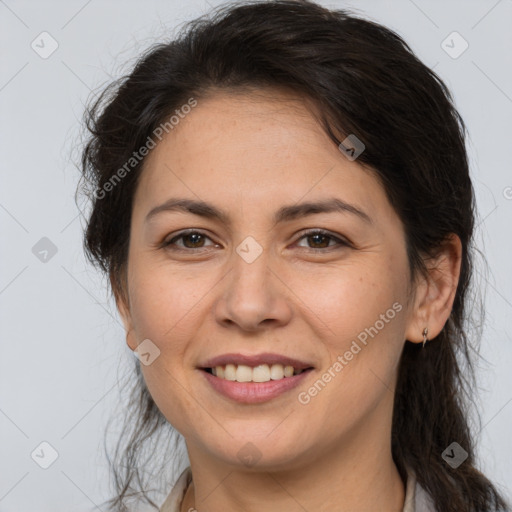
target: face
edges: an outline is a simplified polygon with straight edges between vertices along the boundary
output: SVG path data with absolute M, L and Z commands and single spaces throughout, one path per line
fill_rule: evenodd
M 240 467 L 251 456 L 261 468 L 303 466 L 322 454 L 336 453 L 360 436 L 369 440 L 388 436 L 396 373 L 410 315 L 408 304 L 410 276 L 402 224 L 373 173 L 347 158 L 329 139 L 301 100 L 275 91 L 270 94 L 216 94 L 203 100 L 167 134 L 147 158 L 134 199 L 127 274 L 129 308 L 120 307 L 128 331 L 127 342 L 133 351 L 144 339 L 150 355 L 141 367 L 151 395 L 166 418 L 185 437 L 190 453 Z M 182 200 L 181 207 L 161 206 L 171 200 Z M 309 203 L 321 203 L 325 208 L 304 206 Z

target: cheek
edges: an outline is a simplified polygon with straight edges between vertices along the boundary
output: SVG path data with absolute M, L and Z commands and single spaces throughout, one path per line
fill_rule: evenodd
M 331 372 L 335 374 L 334 383 L 323 399 L 337 407 L 348 410 L 361 410 L 378 400 L 387 387 L 391 388 L 403 346 L 406 318 L 406 279 L 397 277 L 406 275 L 397 268 L 392 268 L 388 265 L 379 265 L 374 264 L 361 268 L 352 267 L 339 275 L 339 279 L 330 281 L 323 293 L 316 294 L 315 310 L 322 321 L 316 321 L 320 329 L 324 325 L 329 327 L 323 339 L 331 362 Z M 336 368 L 332 367 L 337 362 Z
M 133 297 L 132 306 L 132 312 L 135 328 L 139 335 L 150 338 L 154 337 L 155 343 L 168 344 L 172 340 L 173 349 L 179 349 L 180 341 L 186 334 L 188 329 L 197 324 L 201 306 L 201 301 L 213 285 L 207 276 L 198 280 L 197 273 L 193 272 L 173 269 L 168 265 L 155 265 L 148 261 L 144 262 L 141 259 L 140 264 L 134 263 L 130 288 L 130 297 Z
M 356 338 L 364 329 L 374 325 L 378 321 L 381 326 L 380 316 L 388 311 L 395 302 L 399 302 L 405 311 L 404 298 L 405 282 L 395 277 L 401 275 L 396 269 L 392 269 L 387 266 L 373 264 L 361 266 L 352 265 L 339 269 L 335 272 L 327 272 L 323 275 L 319 274 L 311 281 L 305 280 L 303 275 L 295 288 L 304 290 L 298 293 L 300 297 L 305 296 L 304 303 L 314 314 L 315 321 L 320 331 L 333 340 L 340 340 L 341 348 L 346 340 Z M 392 309 L 389 315 L 394 319 L 398 317 Z M 386 330 L 388 325 L 395 322 L 386 323 Z
M 141 370 L 148 389 L 155 403 L 167 420 L 180 432 L 188 432 L 191 426 L 186 423 L 189 414 L 186 412 L 195 407 L 191 396 L 187 391 L 185 364 L 187 349 L 191 334 L 189 330 L 191 325 L 195 325 L 194 316 L 195 312 L 190 302 L 194 298 L 180 291 L 179 282 L 156 272 L 148 272 L 146 276 L 141 272 L 133 282 L 133 291 L 132 314 L 134 321 L 134 329 L 139 343 L 148 338 L 157 348 L 157 356 L 149 365 L 141 364 Z
M 330 327 L 323 339 L 330 361 L 318 379 L 327 378 L 329 382 L 313 400 L 316 415 L 324 431 L 334 436 L 340 431 L 350 430 L 379 407 L 380 403 L 391 397 L 403 343 L 403 335 L 405 328 L 405 307 L 401 284 L 392 280 L 393 273 L 361 274 L 354 273 L 332 285 L 324 294 L 318 294 L 317 307 L 323 322 Z
M 142 372 L 146 385 L 153 400 L 160 411 L 171 425 L 175 428 L 182 434 L 194 432 L 194 418 L 201 414 L 201 410 L 198 411 L 198 401 L 194 397 L 192 392 L 187 389 L 186 380 L 180 370 L 179 365 L 174 367 L 164 360 L 165 356 L 162 354 L 159 359 L 149 366 L 141 365 Z
M 187 417 L 186 410 L 194 405 L 189 394 L 185 391 L 187 378 L 186 369 L 191 361 L 190 350 L 190 341 L 196 334 L 197 326 L 204 322 L 204 299 L 216 281 L 212 275 L 199 279 L 197 272 L 173 270 L 169 265 L 155 264 L 136 256 L 131 261 L 129 286 L 130 292 L 131 312 L 135 337 L 138 344 L 147 338 L 155 344 L 159 352 L 158 357 L 149 365 L 141 364 L 141 369 L 150 393 L 163 414 L 174 424 L 176 419 Z

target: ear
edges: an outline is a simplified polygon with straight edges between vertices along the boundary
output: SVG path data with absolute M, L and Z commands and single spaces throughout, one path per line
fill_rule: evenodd
M 133 326 L 128 297 L 128 289 L 119 283 L 111 273 L 110 277 L 110 281 L 116 304 L 118 311 L 123 322 L 126 333 L 126 342 L 129 348 L 134 351 L 138 345 L 135 336 L 135 332 Z
M 439 335 L 450 315 L 455 297 L 459 279 L 461 262 L 462 245 L 458 235 L 452 234 L 447 237 L 440 250 L 435 258 L 426 260 L 427 276 L 421 276 L 417 281 L 414 303 L 406 329 L 406 339 L 415 343 L 423 342 L 423 328 L 428 328 L 427 339 L 432 339 Z

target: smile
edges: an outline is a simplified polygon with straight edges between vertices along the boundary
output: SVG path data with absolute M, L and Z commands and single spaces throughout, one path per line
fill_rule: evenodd
M 269 401 L 291 390 L 300 384 L 315 369 L 311 363 L 280 354 L 266 352 L 257 354 L 249 354 L 233 353 L 220 355 L 202 362 L 197 368 L 206 380 L 209 385 L 216 393 L 239 403 L 252 404 Z
M 209 386 L 217 394 L 236 402 L 244 404 L 255 404 L 269 401 L 290 391 L 304 381 L 315 368 L 312 364 L 280 354 L 267 353 L 249 355 L 243 354 L 224 354 L 205 361 L 197 367 Z
M 206 371 L 220 379 L 242 383 L 247 382 L 262 383 L 280 380 L 298 375 L 305 371 L 305 369 L 295 369 L 292 365 L 272 364 L 263 364 L 253 367 L 243 364 L 227 364 L 227 365 L 210 368 L 205 369 Z

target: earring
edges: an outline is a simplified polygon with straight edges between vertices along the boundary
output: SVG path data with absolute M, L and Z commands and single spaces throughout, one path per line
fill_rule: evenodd
M 423 347 L 424 347 L 427 340 L 428 330 L 428 329 L 429 328 L 425 327 L 422 334 L 423 334 Z

